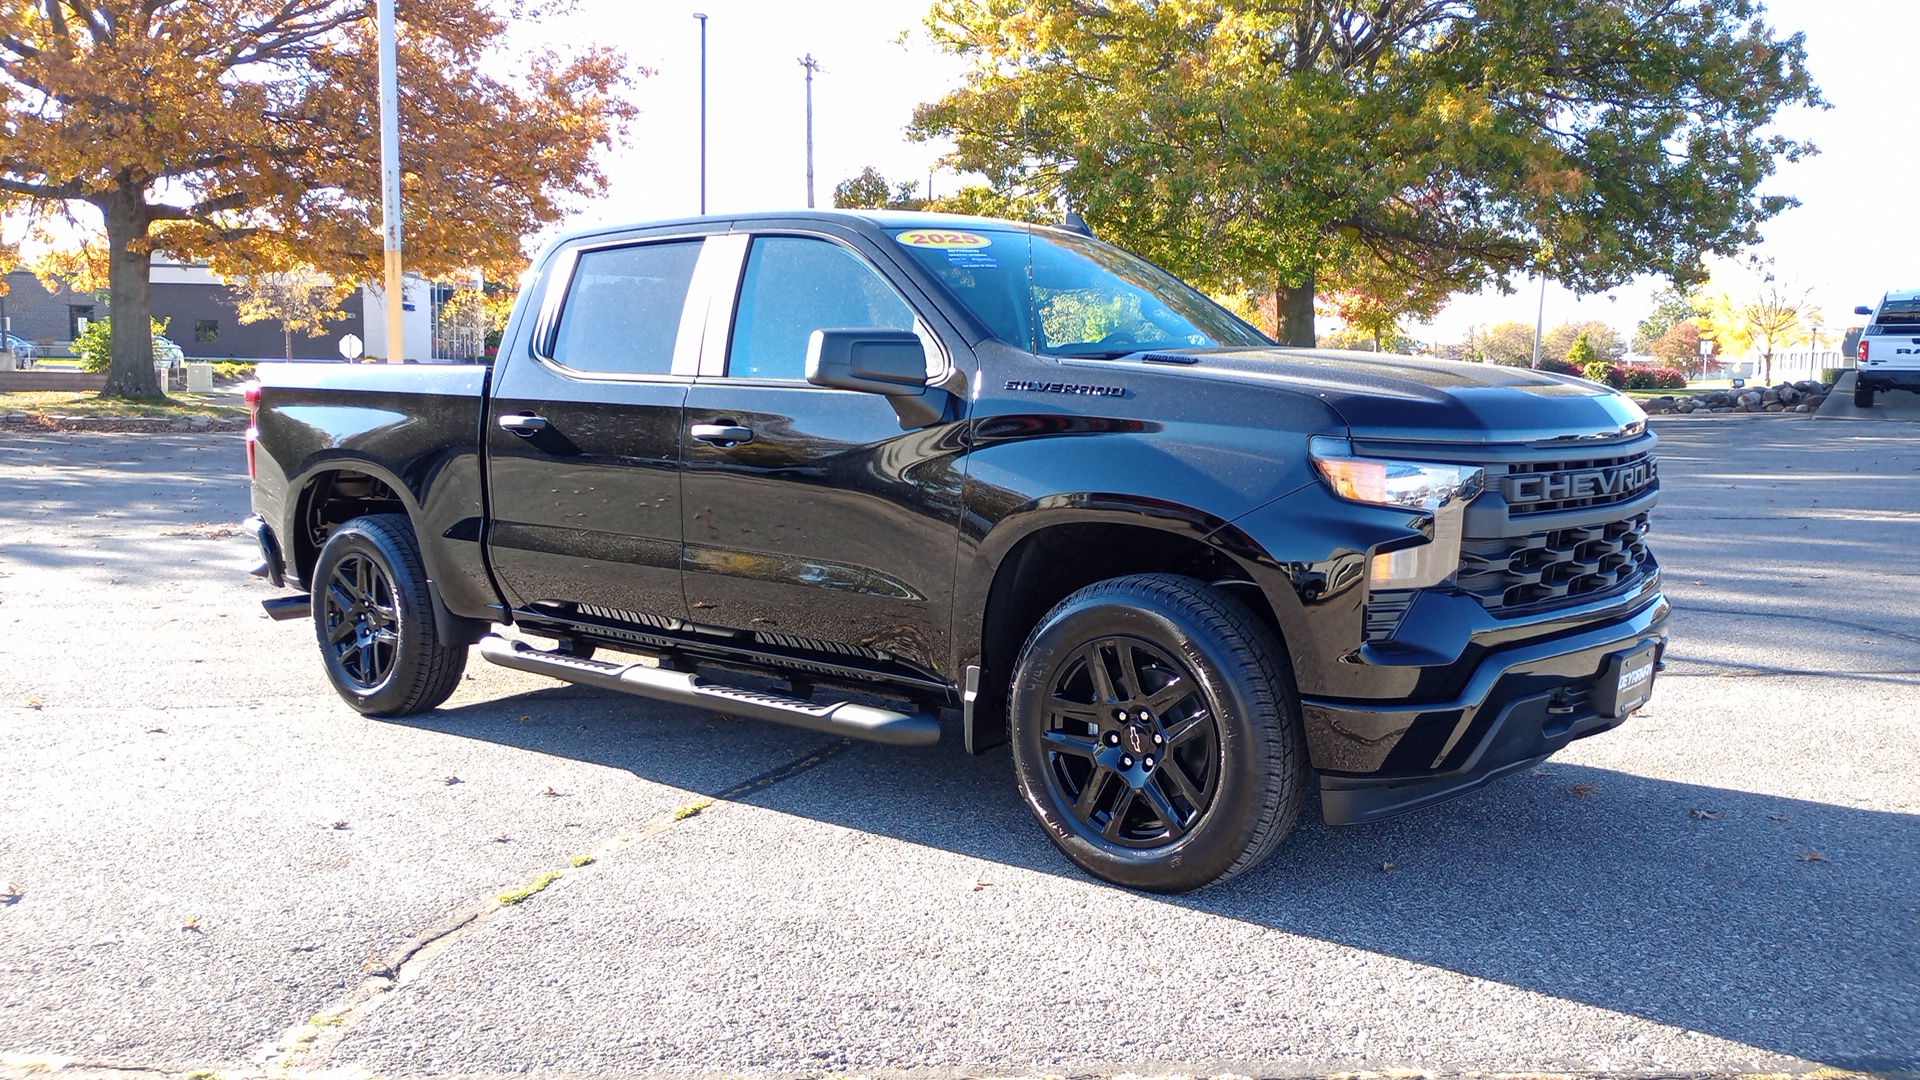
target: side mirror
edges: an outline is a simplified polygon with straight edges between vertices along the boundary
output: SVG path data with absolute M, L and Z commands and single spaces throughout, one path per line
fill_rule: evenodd
M 927 359 L 924 345 L 914 332 L 883 328 L 815 329 L 810 338 L 806 364 L 806 380 L 813 385 L 887 395 L 893 405 L 904 431 L 939 423 L 947 415 L 947 391 L 927 386 Z
M 1872 308 L 1862 305 L 1854 307 L 1854 314 L 1861 315 L 1871 316 L 1875 313 Z
M 806 381 L 815 385 L 895 396 L 920 394 L 927 388 L 926 351 L 918 336 L 909 331 L 874 328 L 818 329 L 811 334 L 806 364 Z

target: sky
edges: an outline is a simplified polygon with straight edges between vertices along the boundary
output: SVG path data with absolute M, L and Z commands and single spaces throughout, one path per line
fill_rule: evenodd
M 678 4 L 647 0 L 581 0 L 575 14 L 543 29 L 557 41 L 612 43 L 653 74 L 637 80 L 631 94 L 642 111 L 623 142 L 606 158 L 610 195 L 573 213 L 567 227 L 691 214 L 699 211 L 700 24 L 692 13 L 707 13 L 707 209 L 713 213 L 799 207 L 806 205 L 805 74 L 798 59 L 810 53 L 823 69 L 813 83 L 816 203 L 830 206 L 833 185 L 871 164 L 892 180 L 915 180 L 938 195 L 953 190 L 962 178 L 934 169 L 947 146 L 909 142 L 904 132 L 915 107 L 958 84 L 965 64 L 932 48 L 921 26 L 927 0 L 698 0 Z M 1783 163 L 1762 190 L 1799 197 L 1803 204 L 1766 223 L 1758 253 L 1773 258 L 1783 279 L 1811 290 L 1830 327 L 1851 325 L 1854 305 L 1871 304 L 1887 289 L 1920 287 L 1920 216 L 1902 210 L 1920 190 L 1920 147 L 1907 112 L 1914 98 L 1915 43 L 1920 41 L 1920 0 L 1769 0 L 1769 21 L 1783 33 L 1805 32 L 1811 70 L 1833 108 L 1784 113 L 1776 126 L 1791 137 L 1811 140 L 1822 153 L 1799 163 Z M 1470 326 L 1512 319 L 1532 323 L 1540 300 L 1538 283 L 1517 279 L 1515 293 L 1457 297 L 1431 325 L 1412 328 L 1415 338 L 1431 342 L 1461 341 Z M 1629 336 L 1663 282 L 1643 278 L 1601 295 L 1580 297 L 1549 284 L 1545 298 L 1545 324 L 1598 318 Z

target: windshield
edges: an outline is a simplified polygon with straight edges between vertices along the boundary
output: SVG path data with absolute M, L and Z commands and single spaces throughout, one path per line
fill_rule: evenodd
M 1269 339 L 1177 278 L 1118 248 L 1091 239 L 1008 228 L 933 229 L 896 229 L 892 236 L 1002 342 L 1047 355 L 1111 358 L 1151 348 L 1272 345 Z

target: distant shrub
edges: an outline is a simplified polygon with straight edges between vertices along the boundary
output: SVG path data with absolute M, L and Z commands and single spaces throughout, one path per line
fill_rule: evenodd
M 252 363 L 224 361 L 213 363 L 213 372 L 216 382 L 227 383 L 247 380 L 255 375 L 256 365 Z
M 73 341 L 72 351 L 80 360 L 81 369 L 88 372 L 100 372 L 108 370 L 111 364 L 111 316 L 90 321 L 85 331 Z M 163 338 L 170 320 L 151 319 L 151 333 L 155 339 Z
M 1617 388 L 1624 388 L 1628 385 L 1625 375 L 1619 367 L 1602 360 L 1594 360 L 1586 363 L 1582 370 L 1583 377 L 1591 381 Z
M 1568 375 L 1584 377 L 1584 372 L 1582 368 L 1567 360 L 1543 357 L 1539 366 L 1539 370 Z
M 1821 373 L 1820 380 L 1822 383 L 1831 384 L 1837 382 L 1842 375 L 1848 371 L 1855 370 L 1850 368 L 1823 368 Z

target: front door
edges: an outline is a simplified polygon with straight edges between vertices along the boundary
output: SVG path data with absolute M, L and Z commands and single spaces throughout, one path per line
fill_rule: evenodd
M 945 369 L 946 356 L 906 302 L 851 245 L 821 236 L 761 235 L 751 242 L 727 334 L 709 333 L 705 371 L 688 392 L 684 442 L 684 580 L 692 622 L 751 633 L 761 647 L 841 655 L 857 665 L 899 664 L 938 675 L 945 668 L 963 467 L 950 423 L 905 432 L 888 397 L 812 386 L 803 378 L 808 342 L 814 328 L 920 328 L 933 364 Z
M 497 579 L 515 608 L 588 603 L 613 612 L 600 617 L 645 624 L 682 620 L 686 612 L 680 581 L 681 496 L 678 472 L 684 401 L 695 369 L 704 297 L 690 297 L 704 242 L 697 237 L 619 244 L 563 254 L 553 272 L 557 317 L 544 321 L 527 353 L 503 358 L 486 423 L 491 503 L 490 554 Z M 687 346 L 681 348 L 682 324 L 694 328 Z

